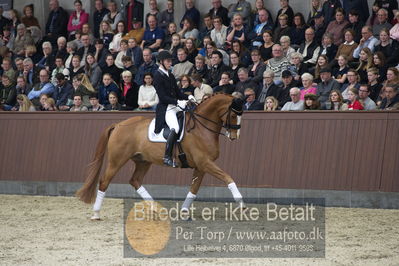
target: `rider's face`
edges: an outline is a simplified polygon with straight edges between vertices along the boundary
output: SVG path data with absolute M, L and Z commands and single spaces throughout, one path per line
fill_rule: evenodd
M 163 64 L 167 71 L 168 70 L 171 68 L 172 64 L 172 60 L 170 59 L 165 59 L 164 61 L 163 59 Z

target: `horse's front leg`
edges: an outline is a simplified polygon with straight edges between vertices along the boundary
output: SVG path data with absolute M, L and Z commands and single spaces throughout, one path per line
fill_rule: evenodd
M 195 199 L 197 195 L 198 191 L 200 187 L 204 176 L 204 172 L 199 171 L 198 169 L 194 169 L 191 187 L 190 186 L 190 191 L 189 191 L 183 204 L 181 210 L 183 212 L 188 212 L 189 209 L 192 203 Z
M 217 178 L 225 183 L 231 192 L 235 200 L 241 207 L 245 207 L 244 203 L 243 198 L 231 176 L 218 167 L 213 161 L 207 160 L 200 164 L 199 170 L 205 173 L 208 173 Z

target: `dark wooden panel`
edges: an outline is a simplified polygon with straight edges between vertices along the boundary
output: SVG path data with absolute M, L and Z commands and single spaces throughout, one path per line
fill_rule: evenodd
M 399 191 L 399 167 L 398 160 L 399 138 L 399 113 L 373 112 L 278 112 L 274 113 L 253 112 L 244 114 L 242 133 L 239 141 L 231 142 L 220 136 L 220 157 L 217 162 L 220 167 L 228 172 L 240 186 L 282 188 L 380 191 Z M 83 182 L 85 166 L 92 158 L 95 146 L 102 130 L 111 124 L 136 115 L 154 116 L 152 113 L 132 113 L 126 112 L 106 113 L 5 113 L 0 114 L 0 180 L 27 180 L 50 181 Z M 191 183 L 192 170 L 176 170 L 153 165 L 146 178 L 146 183 L 156 184 L 187 185 Z M 135 165 L 129 162 L 117 175 L 113 181 L 119 183 L 128 183 Z M 220 181 L 210 176 L 206 176 L 203 185 L 223 185 Z

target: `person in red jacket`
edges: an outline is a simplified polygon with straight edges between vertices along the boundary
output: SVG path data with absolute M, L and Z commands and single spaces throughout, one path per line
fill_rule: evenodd
M 348 106 L 348 109 L 351 110 L 364 110 L 364 108 L 362 104 L 359 100 L 359 98 L 358 89 L 354 88 L 350 88 L 348 94 L 348 99 L 350 102 Z
M 89 22 L 89 14 L 85 12 L 82 8 L 82 2 L 79 0 L 75 0 L 74 3 L 75 11 L 70 15 L 68 24 L 67 28 L 70 35 L 72 41 L 74 38 L 74 36 L 77 30 L 82 30 L 83 23 L 84 24 Z

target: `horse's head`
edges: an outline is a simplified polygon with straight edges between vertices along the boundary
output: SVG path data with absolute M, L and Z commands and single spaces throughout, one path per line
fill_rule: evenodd
M 242 99 L 238 98 L 233 98 L 229 107 L 226 113 L 226 116 L 222 117 L 223 121 L 223 126 L 226 130 L 226 136 L 231 140 L 239 139 L 240 135 L 241 121 L 241 119 L 243 111 L 243 105 L 244 103 Z

